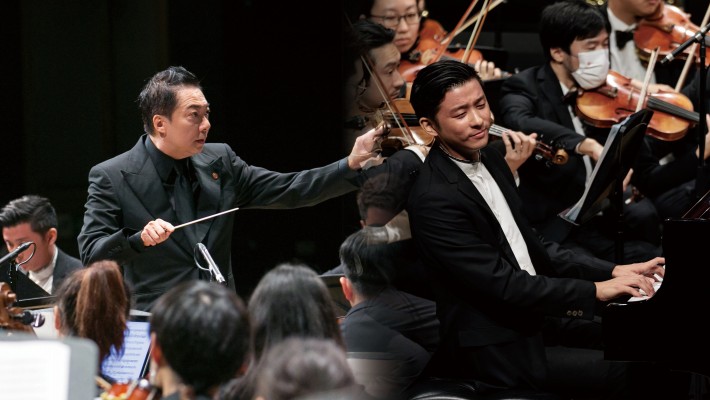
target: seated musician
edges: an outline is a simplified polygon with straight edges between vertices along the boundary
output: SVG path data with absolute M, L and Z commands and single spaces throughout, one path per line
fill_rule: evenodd
M 641 60 L 641 54 L 635 43 L 633 33 L 641 20 L 647 17 L 653 17 L 664 8 L 664 0 L 652 1 L 622 0 L 608 0 L 599 7 L 610 31 L 609 41 L 610 63 L 612 69 L 627 77 L 632 78 L 632 84 L 640 88 L 644 79 L 647 68 L 647 61 Z M 680 75 L 682 63 L 673 63 L 665 65 L 656 65 L 651 76 L 651 83 L 658 85 L 653 85 L 648 89 L 652 92 L 658 90 L 674 90 L 670 85 L 675 85 Z
M 529 206 L 519 198 L 511 172 L 500 153 L 487 147 L 491 116 L 481 82 L 473 68 L 460 62 L 440 61 L 422 69 L 412 85 L 412 104 L 423 127 L 437 138 L 409 194 L 407 205 L 413 237 L 425 265 L 429 268 L 432 285 L 436 293 L 437 312 L 441 325 L 440 343 L 427 371 L 430 375 L 466 381 L 481 392 L 505 389 L 542 389 L 577 398 L 629 398 L 626 364 L 605 361 L 602 352 L 594 348 L 599 342 L 598 334 L 589 337 L 561 329 L 570 325 L 557 325 L 559 334 L 576 342 L 561 341 L 563 352 L 556 357 L 546 354 L 543 327 L 556 327 L 545 320 L 578 322 L 581 327 L 593 319 L 598 303 L 622 296 L 641 296 L 640 290 L 653 294 L 653 272 L 663 276 L 664 259 L 659 257 L 643 263 L 615 266 L 546 244 L 527 222 L 522 210 Z
M 619 213 L 612 208 L 607 209 L 604 213 L 577 227 L 563 220 L 558 214 L 573 206 L 583 195 L 595 163 L 600 157 L 609 129 L 595 127 L 584 123 L 575 112 L 574 95 L 576 88 L 593 89 L 606 82 L 608 71 L 608 36 L 603 18 L 598 9 L 582 0 L 552 3 L 542 11 L 540 22 L 540 40 L 548 63 L 529 68 L 509 78 L 503 83 L 500 104 L 502 121 L 505 126 L 525 132 L 537 132 L 543 141 L 563 146 L 571 156 L 565 165 L 554 165 L 529 158 L 520 168 L 520 195 L 526 204 L 525 214 L 535 228 L 547 239 L 573 249 L 610 261 L 616 261 L 617 240 L 624 240 L 623 262 L 638 262 L 646 259 L 651 255 L 660 255 L 660 223 L 653 205 L 647 198 L 624 205 L 623 238 L 617 238 Z
M 419 45 L 424 38 L 420 37 L 422 16 L 422 11 L 417 0 L 348 0 L 354 3 L 352 14 L 355 18 L 367 18 L 396 31 L 395 43 L 401 54 L 403 59 L 412 64 L 423 66 L 433 61 L 433 57 L 423 55 Z M 502 74 L 501 70 L 495 67 L 494 63 L 482 59 L 475 62 L 475 67 L 484 80 L 501 78 Z M 425 53 L 436 53 L 431 49 L 427 49 Z M 431 18 L 427 18 L 430 23 L 434 22 Z M 411 83 L 413 76 L 409 78 Z

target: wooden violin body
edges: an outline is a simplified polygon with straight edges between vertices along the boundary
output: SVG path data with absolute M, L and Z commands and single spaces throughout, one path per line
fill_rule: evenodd
M 641 95 L 640 91 L 631 85 L 631 79 L 625 77 L 614 71 L 609 71 L 606 83 L 597 89 L 580 92 L 576 100 L 576 110 L 579 117 L 594 126 L 601 128 L 609 128 L 635 112 Z M 651 136 L 661 140 L 668 141 L 678 140 L 684 136 L 689 128 L 698 122 L 698 114 L 693 112 L 693 103 L 684 95 L 677 92 L 660 92 L 652 94 L 647 94 L 642 101 L 642 108 L 648 108 L 654 111 L 646 133 Z
M 100 396 L 101 400 L 156 400 L 161 398 L 160 390 L 150 385 L 147 379 L 141 379 L 137 381 L 124 383 L 115 383 L 108 388 Z
M 27 312 L 21 308 L 12 306 L 16 300 L 16 294 L 11 289 L 10 285 L 5 282 L 0 282 L 0 331 L 4 331 L 8 333 L 11 331 L 15 331 L 27 333 L 34 335 L 35 333 L 31 324 L 35 323 L 39 326 L 43 325 L 44 319 L 40 314 L 38 320 Z
M 442 42 L 446 39 L 447 33 L 439 23 L 427 17 L 424 21 L 416 46 L 410 53 L 410 58 L 401 60 L 400 64 L 399 71 L 403 78 L 407 82 L 413 82 L 418 72 L 426 66 L 437 60 L 437 55 L 443 46 Z M 465 48 L 458 46 L 447 46 L 439 59 L 454 59 L 462 61 L 465 54 Z M 483 59 L 482 53 L 475 49 L 471 49 L 467 62 L 472 64 Z
M 692 37 L 700 28 L 692 23 L 689 18 L 689 15 L 677 7 L 660 2 L 659 10 L 651 16 L 645 18 L 640 21 L 634 33 L 634 42 L 639 52 L 640 57 L 646 61 L 648 61 L 650 54 L 655 48 L 659 48 L 659 57 L 668 55 L 680 45 Z M 683 60 L 687 59 L 690 54 L 690 48 L 686 48 L 685 51 L 676 56 L 676 59 Z M 700 47 L 695 45 L 694 61 L 699 62 L 699 55 Z M 710 65 L 710 48 L 706 48 L 706 65 Z

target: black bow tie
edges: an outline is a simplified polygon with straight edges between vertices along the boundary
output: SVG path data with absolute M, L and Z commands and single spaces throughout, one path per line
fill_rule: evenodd
M 617 31 L 619 30 L 615 31 L 616 41 L 617 47 L 622 50 L 625 46 L 627 42 L 632 41 L 634 36 L 634 32 L 632 31 Z

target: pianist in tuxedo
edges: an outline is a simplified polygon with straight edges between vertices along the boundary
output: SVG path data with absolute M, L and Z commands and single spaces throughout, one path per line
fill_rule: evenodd
M 83 267 L 82 262 L 62 251 L 56 244 L 58 233 L 58 222 L 55 209 L 47 198 L 35 195 L 26 195 L 11 201 L 0 210 L 0 225 L 2 229 L 3 238 L 8 251 L 12 251 L 25 242 L 31 241 L 35 244 L 19 254 L 16 260 L 18 264 L 27 260 L 34 250 L 33 257 L 19 267 L 26 273 L 31 280 L 49 294 L 53 293 L 70 273 Z M 0 267 L 3 272 L 9 267 L 9 262 Z
M 603 352 L 597 349 L 600 334 L 591 323 L 601 302 L 624 296 L 641 296 L 641 291 L 653 294 L 653 273 L 663 274 L 664 258 L 658 257 L 638 264 L 615 265 L 553 246 L 534 231 L 523 213 L 524 204 L 518 194 L 514 178 L 499 152 L 487 146 L 492 117 L 480 79 L 473 68 L 457 61 L 440 61 L 422 69 L 413 83 L 411 101 L 422 127 L 437 138 L 410 191 L 406 206 L 416 247 L 430 273 L 440 325 L 440 343 L 426 371 L 428 375 L 471 382 L 479 391 L 502 389 L 542 389 L 580 398 L 627 398 L 626 364 L 604 360 Z M 573 337 L 578 343 L 554 349 L 567 350 L 562 357 L 547 357 L 543 333 L 546 320 L 575 323 L 582 331 Z M 595 336 L 584 339 L 587 325 Z

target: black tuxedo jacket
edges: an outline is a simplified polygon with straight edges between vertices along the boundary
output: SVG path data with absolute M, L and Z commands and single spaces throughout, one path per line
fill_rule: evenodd
M 93 167 L 89 174 L 88 198 L 85 206 L 84 223 L 78 239 L 82 261 L 86 264 L 103 259 L 114 259 L 123 267 L 124 277 L 131 284 L 137 309 L 148 310 L 159 296 L 179 282 L 199 278 L 200 274 L 194 260 L 195 243 L 202 242 L 206 247 L 232 288 L 235 282 L 232 275 L 231 244 L 235 213 L 230 213 L 195 224 L 193 233 L 188 229 L 177 229 L 167 241 L 153 247 L 144 247 L 139 236 L 142 229 L 150 221 L 159 218 L 170 222 L 178 220 L 159 176 L 146 150 L 144 142 L 148 137 L 143 135 L 132 149 Z M 249 165 L 237 156 L 228 145 L 207 143 L 201 153 L 191 157 L 201 189 L 197 207 L 197 219 L 236 207 L 283 209 L 310 206 L 356 189 L 355 180 L 358 174 L 347 167 L 347 158 L 320 168 L 291 173 L 280 173 Z
M 482 161 L 494 178 L 506 199 L 525 241 L 537 274 L 533 276 L 520 268 L 501 226 L 484 199 L 463 171 L 435 145 L 430 152 L 411 191 L 407 204 L 413 237 L 424 262 L 431 271 L 437 298 L 437 312 L 442 328 L 440 347 L 435 356 L 438 360 L 431 374 L 452 376 L 490 383 L 495 386 L 537 386 L 544 377 L 544 350 L 538 338 L 544 315 L 588 319 L 593 317 L 595 304 L 595 285 L 588 280 L 602 280 L 611 278 L 611 265 L 598 259 L 586 258 L 555 247 L 548 247 L 530 226 L 522 211 L 523 203 L 517 193 L 513 177 L 502 156 L 492 148 L 482 149 Z M 498 360 L 483 364 L 475 358 L 480 350 Z M 499 369 L 494 365 L 510 365 Z
M 52 294 L 56 294 L 56 292 L 66 277 L 67 277 L 75 270 L 83 268 L 82 261 L 67 254 L 57 247 L 56 248 L 58 253 L 53 274 Z

